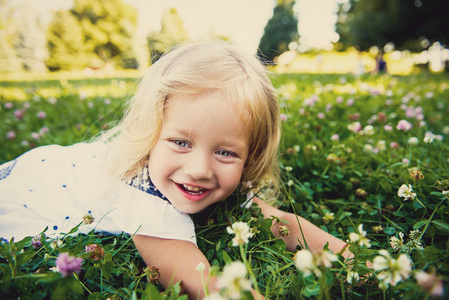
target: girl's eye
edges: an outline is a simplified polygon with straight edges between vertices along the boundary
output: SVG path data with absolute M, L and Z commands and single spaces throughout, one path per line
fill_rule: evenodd
M 224 157 L 228 157 L 233 156 L 233 153 L 230 152 L 225 150 L 218 150 L 216 153 L 216 154 Z
M 180 140 L 173 140 L 172 142 L 179 147 L 186 148 L 184 147 L 188 147 L 188 143 L 184 141 Z

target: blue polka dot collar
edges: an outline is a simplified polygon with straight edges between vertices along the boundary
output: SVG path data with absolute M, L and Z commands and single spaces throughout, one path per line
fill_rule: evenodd
M 169 202 L 168 198 L 167 198 L 155 187 L 150 178 L 149 175 L 148 167 L 146 165 L 142 170 L 141 174 L 136 175 L 136 176 L 125 183 L 129 185 L 149 194 L 156 196 L 164 200 Z

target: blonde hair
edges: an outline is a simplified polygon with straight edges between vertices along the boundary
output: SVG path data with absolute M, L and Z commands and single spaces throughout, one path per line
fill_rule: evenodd
M 164 110 L 171 96 L 176 95 L 197 95 L 205 92 L 219 91 L 236 107 L 245 126 L 244 130 L 250 130 L 249 153 L 243 172 L 241 182 L 257 185 L 263 180 L 271 180 L 276 183 L 278 166 L 277 161 L 277 150 L 279 142 L 280 130 L 279 107 L 273 88 L 266 71 L 260 62 L 253 56 L 245 54 L 226 44 L 201 42 L 184 45 L 160 58 L 149 70 L 140 83 L 139 87 L 134 96 L 129 102 L 124 116 L 118 124 L 107 132 L 103 133 L 99 140 L 106 141 L 110 144 L 112 155 L 111 171 L 114 176 L 122 180 L 129 179 L 138 173 L 147 163 L 148 156 L 158 140 L 163 122 Z

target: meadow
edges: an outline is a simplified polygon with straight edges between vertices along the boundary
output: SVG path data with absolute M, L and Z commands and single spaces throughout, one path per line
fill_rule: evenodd
M 449 124 L 446 119 L 449 112 L 449 75 L 424 73 L 406 76 L 364 74 L 359 77 L 349 74 L 273 74 L 272 78 L 281 105 L 282 137 L 280 150 L 281 190 L 276 195 L 269 183 L 255 191 L 258 196 L 284 209 L 301 215 L 326 231 L 346 241 L 355 257 L 346 261 L 337 252 L 334 256 L 326 250 L 313 255 L 305 248 L 294 253 L 286 250 L 285 243 L 272 235 L 270 228 L 277 220 L 264 218 L 255 206 L 248 210 L 239 207 L 245 197 L 236 195 L 193 217 L 197 225 L 198 244 L 223 282 L 222 298 L 251 299 L 245 288 L 250 284 L 269 299 L 422 299 L 447 297 L 449 289 Z M 145 266 L 128 235 L 115 236 L 91 232 L 88 236 L 76 233 L 86 220 L 80 220 L 80 224 L 70 232 L 58 238 L 42 235 L 18 241 L 0 242 L 0 299 L 184 299 L 177 283 L 165 290 L 157 284 L 157 270 Z M 123 103 L 133 93 L 138 80 L 135 76 L 71 79 L 0 80 L 0 146 L 0 163 L 11 160 L 33 147 L 50 144 L 68 145 L 90 139 L 119 119 L 123 110 Z M 67 274 L 57 264 L 68 253 L 80 265 Z M 239 235 L 250 238 L 244 243 L 233 242 Z M 243 265 L 244 272 L 230 272 Z M 241 224 L 245 230 L 238 231 L 236 224 Z M 218 295 L 209 295 L 210 299 L 220 299 Z

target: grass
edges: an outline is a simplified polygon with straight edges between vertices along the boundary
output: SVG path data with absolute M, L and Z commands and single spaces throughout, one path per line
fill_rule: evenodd
M 441 297 L 445 297 L 449 288 L 449 209 L 448 200 L 449 180 L 449 127 L 446 121 L 449 110 L 449 79 L 448 75 L 424 73 L 410 76 L 374 75 L 278 74 L 273 77 L 282 109 L 282 138 L 280 152 L 283 185 L 281 194 L 275 197 L 268 186 L 258 195 L 286 210 L 297 212 L 323 229 L 344 240 L 352 240 L 350 249 L 355 255 L 354 260 L 346 262 L 341 257 L 329 268 L 320 266 L 321 277 L 295 266 L 295 255 L 285 249 L 285 244 L 271 235 L 270 226 L 277 220 L 264 219 L 255 207 L 250 210 L 240 209 L 238 203 L 244 201 L 237 195 L 195 216 L 199 246 L 218 273 L 232 261 L 247 261 L 253 271 L 260 290 L 270 299 L 336 298 L 341 299 L 376 298 L 428 298 L 435 287 L 418 284 L 418 271 L 424 271 L 431 275 L 433 284 L 441 283 L 445 291 Z M 62 245 L 57 246 L 52 238 L 38 237 L 42 246 L 36 248 L 36 239 L 29 238 L 13 243 L 0 243 L 0 258 L 1 298 L 41 299 L 67 297 L 77 299 L 180 299 L 178 284 L 164 291 L 153 280 L 152 271 L 146 268 L 127 235 L 112 236 L 93 233 L 87 235 L 64 236 Z M 133 92 L 137 80 L 135 76 L 102 78 L 22 81 L 0 81 L 0 114 L 3 124 L 0 128 L 0 163 L 7 161 L 34 147 L 53 143 L 66 145 L 89 139 L 118 119 L 125 99 Z M 60 252 L 67 252 L 84 259 L 80 274 L 64 277 L 51 270 Z M 243 247 L 232 247 L 232 237 L 225 228 L 238 221 L 246 222 L 256 234 Z M 384 270 L 368 270 L 365 261 L 379 261 L 384 249 L 388 251 L 390 267 Z M 401 269 L 392 259 L 402 260 L 405 256 L 411 260 L 411 272 L 387 282 L 385 276 L 397 274 Z M 93 260 L 84 248 L 92 244 L 101 245 L 105 254 L 98 260 Z M 402 185 L 409 185 L 417 195 L 406 200 L 397 193 Z M 363 284 L 350 284 L 347 279 L 351 270 L 365 277 Z M 408 130 L 396 128 L 405 119 L 412 127 Z M 371 248 L 357 240 L 356 236 L 370 240 Z

